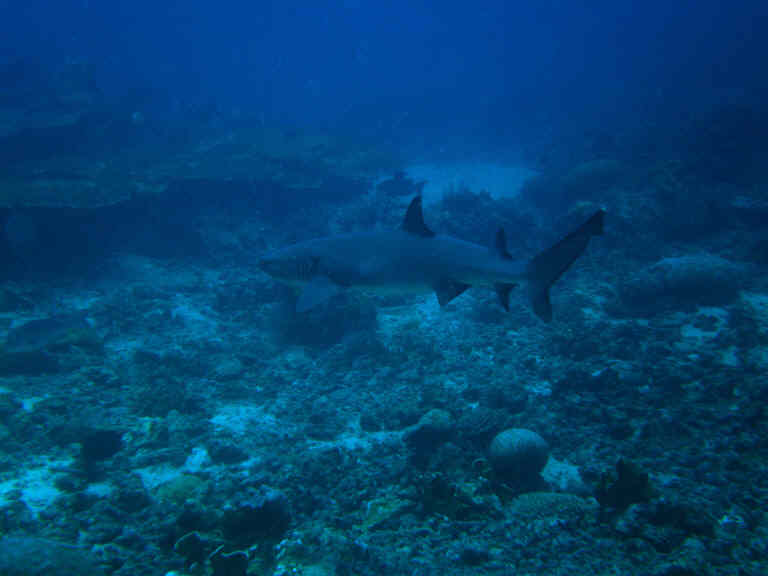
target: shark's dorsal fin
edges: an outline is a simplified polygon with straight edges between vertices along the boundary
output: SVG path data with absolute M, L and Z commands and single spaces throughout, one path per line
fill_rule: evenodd
M 431 237 L 435 236 L 434 232 L 429 229 L 424 222 L 422 207 L 422 200 L 421 196 L 415 196 L 411 202 L 406 213 L 402 226 L 402 229 L 408 233 L 424 237 Z
M 503 228 L 499 228 L 496 235 L 494 246 L 494 252 L 503 259 L 511 259 L 511 256 L 508 251 L 507 246 L 506 239 L 506 235 Z

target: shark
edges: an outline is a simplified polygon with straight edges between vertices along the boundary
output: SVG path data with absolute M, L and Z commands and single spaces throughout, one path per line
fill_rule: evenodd
M 524 285 L 533 312 L 544 322 L 550 322 L 553 316 L 549 289 L 571 266 L 586 249 L 591 238 L 603 234 L 605 211 L 601 209 L 592 214 L 587 220 L 556 243 L 528 260 L 516 260 L 510 256 L 503 227 L 498 230 L 493 244 L 489 247 L 447 235 L 436 234 L 425 224 L 421 195 L 411 200 L 400 227 L 396 229 L 355 232 L 311 239 L 266 252 L 259 259 L 259 267 L 277 281 L 299 287 L 301 291 L 296 303 L 296 312 L 308 312 L 328 301 L 343 290 L 353 289 L 377 293 L 414 293 L 435 292 L 441 308 L 473 286 L 484 286 L 495 290 L 502 307 L 509 312 L 511 290 Z

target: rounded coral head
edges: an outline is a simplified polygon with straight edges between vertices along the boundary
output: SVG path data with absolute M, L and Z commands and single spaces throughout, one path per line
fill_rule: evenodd
M 510 481 L 531 479 L 536 477 L 540 474 L 547 462 L 549 455 L 549 447 L 545 440 L 537 433 L 526 429 L 511 428 L 501 432 L 494 437 L 491 443 L 489 451 L 489 460 L 494 470 L 500 477 Z

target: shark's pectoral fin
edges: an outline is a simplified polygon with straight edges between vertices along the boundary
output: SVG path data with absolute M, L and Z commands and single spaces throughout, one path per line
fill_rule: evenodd
M 325 276 L 315 276 L 303 289 L 296 303 L 296 312 L 303 313 L 327 301 L 340 292 L 340 287 L 329 278 Z
M 460 295 L 470 287 L 470 285 L 446 279 L 442 281 L 437 285 L 434 288 L 439 303 L 441 307 L 446 305 L 452 300 Z
M 367 280 L 376 277 L 384 269 L 385 265 L 384 261 L 380 257 L 374 256 L 365 260 L 358 265 L 358 273 L 361 279 Z
M 508 312 L 510 310 L 509 299 L 509 295 L 512 289 L 513 289 L 518 285 L 514 283 L 499 283 L 494 286 L 499 299 L 500 303 L 504 309 Z

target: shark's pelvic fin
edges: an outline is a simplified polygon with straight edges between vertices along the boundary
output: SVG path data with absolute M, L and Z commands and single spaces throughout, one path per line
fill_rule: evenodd
M 339 293 L 340 289 L 338 285 L 331 281 L 331 279 L 325 276 L 315 276 L 303 289 L 296 303 L 296 312 L 303 313 L 329 300 L 334 296 Z
M 421 196 L 415 196 L 411 202 L 408 208 L 401 228 L 408 233 L 424 237 L 431 237 L 436 236 L 434 232 L 428 228 L 424 222 L 422 207 L 422 200 Z
M 510 308 L 509 299 L 509 295 L 512 289 L 513 289 L 518 285 L 514 283 L 500 283 L 495 285 L 495 289 L 497 294 L 499 298 L 500 303 L 505 310 L 505 311 L 509 312 Z
M 492 248 L 494 253 L 503 260 L 513 260 L 509 252 L 507 246 L 506 235 L 503 228 L 499 228 L 496 235 L 494 244 Z M 515 283 L 496 283 L 495 290 L 498 296 L 501 305 L 508 313 L 510 309 L 509 298 L 510 291 L 518 285 Z
M 471 285 L 446 279 L 440 282 L 434 289 L 440 305 L 442 307 L 449 303 L 452 300 L 460 295 L 470 287 Z
M 549 288 L 571 265 L 584 251 L 591 237 L 597 235 L 602 235 L 605 211 L 599 210 L 580 226 L 557 243 L 539 254 L 530 261 L 527 268 L 529 298 L 536 315 L 546 322 L 552 321 L 552 312 L 549 294 Z

